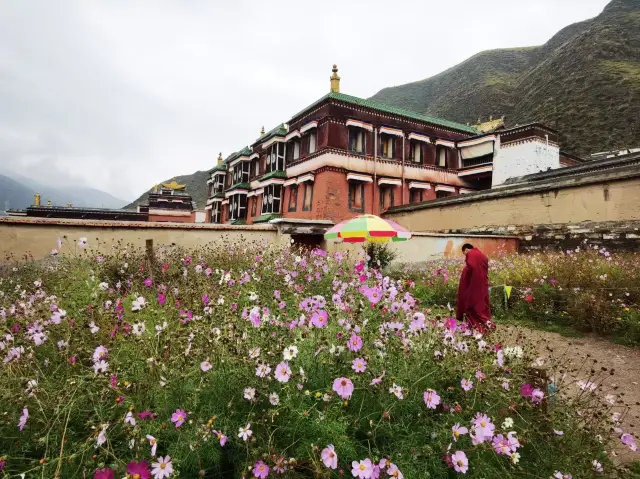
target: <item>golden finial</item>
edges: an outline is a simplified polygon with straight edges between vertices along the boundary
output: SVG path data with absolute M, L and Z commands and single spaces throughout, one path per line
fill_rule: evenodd
M 52 206 L 52 204 L 51 200 L 48 200 L 47 202 L 47 206 Z
M 217 159 L 217 163 L 218 165 L 222 165 L 223 161 L 223 158 L 221 152 L 220 152 L 218 157 Z
M 37 192 L 34 196 L 34 206 L 40 206 L 41 202 L 41 195 L 38 193 Z
M 337 65 L 333 65 L 332 73 L 333 73 L 330 79 L 331 88 L 330 86 L 330 92 L 339 93 L 340 91 L 340 78 L 337 73 L 338 69 Z
M 264 126 L 262 126 L 260 134 L 261 136 L 265 135 L 265 130 Z
M 186 189 L 186 185 L 182 184 L 178 184 L 174 178 L 171 183 L 166 183 L 168 184 L 163 183 L 162 186 L 165 188 L 173 190 L 182 190 Z
M 69 208 L 73 207 L 73 205 L 70 201 L 67 205 L 67 207 L 71 207 Z

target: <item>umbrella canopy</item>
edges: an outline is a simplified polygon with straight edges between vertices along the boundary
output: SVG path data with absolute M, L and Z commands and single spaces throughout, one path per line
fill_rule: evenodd
M 374 215 L 367 214 L 339 223 L 327 231 L 324 236 L 325 239 L 341 238 L 346 242 L 355 243 L 367 241 L 374 242 L 405 241 L 411 238 L 411 233 L 400 225 L 392 221 L 384 219 Z

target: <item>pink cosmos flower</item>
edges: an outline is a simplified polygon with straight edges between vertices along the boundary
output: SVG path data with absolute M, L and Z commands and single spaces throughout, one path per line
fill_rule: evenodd
M 363 342 L 362 338 L 355 334 L 352 334 L 348 342 L 348 347 L 351 351 L 355 352 L 359 351 L 362 347 L 363 346 Z
M 256 369 L 256 375 L 259 377 L 263 377 L 263 378 L 269 375 L 271 371 L 271 367 L 269 365 L 265 364 L 260 364 Z
M 386 371 L 383 371 L 382 375 L 378 377 L 373 379 L 370 384 L 372 386 L 374 386 L 380 384 L 385 375 Z
M 465 378 L 461 380 L 461 387 L 466 391 L 468 391 L 472 389 L 473 385 L 473 381 Z
M 143 281 L 145 282 L 143 282 L 146 287 L 150 287 L 153 283 L 153 280 L 150 278 L 148 278 Z
M 29 412 L 27 407 L 26 406 L 23 410 L 22 414 L 20 417 L 18 425 L 19 430 L 22 431 L 24 428 L 27 422 L 29 416 Z
M 357 373 L 362 373 L 366 370 L 367 362 L 362 358 L 357 358 L 353 360 L 352 365 L 352 369 Z
M 257 478 L 261 479 L 265 479 L 268 475 L 270 470 L 269 466 L 266 464 L 261 460 L 259 460 L 254 466 L 253 471 L 253 475 Z
M 276 379 L 280 382 L 284 383 L 288 382 L 290 378 L 292 373 L 290 368 L 287 362 L 282 362 L 277 365 L 274 374 Z
M 456 451 L 451 457 L 451 462 L 453 465 L 455 471 L 461 473 L 465 474 L 468 470 L 468 460 L 466 454 L 462 451 Z
M 217 438 L 221 447 L 225 447 L 224 446 L 229 438 L 221 432 L 214 430 L 213 433 Z
M 114 479 L 115 477 L 114 472 L 112 469 L 108 468 L 102 468 L 104 469 L 99 469 L 94 472 L 94 479 Z
M 452 428 L 452 434 L 454 441 L 457 441 L 460 435 L 464 435 L 468 433 L 468 429 L 465 427 L 459 425 L 461 424 L 455 424 Z
M 637 446 L 632 435 L 628 433 L 623 433 L 620 438 L 622 443 L 623 444 L 627 446 L 633 451 L 637 451 Z
M 370 459 L 368 458 L 361 461 L 352 461 L 352 475 L 357 478 L 362 479 L 370 479 L 372 476 L 374 468 L 372 463 Z
M 387 471 L 387 474 L 391 477 L 401 479 L 405 478 L 401 472 L 395 464 L 391 463 Z
M 208 361 L 203 361 L 200 366 L 200 367 L 203 372 L 205 372 L 209 371 L 212 367 L 211 363 Z
M 333 391 L 340 396 L 344 400 L 350 399 L 351 396 L 354 390 L 354 386 L 351 380 L 347 378 L 343 377 L 342 378 L 338 378 L 334 380 L 333 387 Z
M 165 457 L 159 457 L 157 462 L 152 463 L 152 468 L 151 474 L 153 474 L 155 479 L 161 479 L 168 478 L 172 475 L 173 471 L 172 463 L 169 455 Z
M 311 319 L 311 323 L 314 327 L 319 328 L 325 328 L 328 323 L 328 314 L 325 310 L 321 310 L 313 313 Z
M 485 414 L 477 413 L 472 423 L 472 443 L 475 445 L 491 440 L 494 434 L 495 429 L 495 425 L 492 423 L 490 418 Z
M 147 440 L 148 440 L 151 447 L 151 456 L 156 456 L 157 442 L 156 438 L 150 435 L 146 435 Z
M 477 371 L 475 374 L 475 376 L 480 382 L 484 380 L 486 378 L 486 374 L 481 371 Z
M 532 392 L 531 394 L 531 398 L 532 402 L 536 404 L 540 404 L 544 397 L 544 392 L 542 392 L 539 388 L 535 388 Z
M 162 306 L 164 306 L 166 302 L 166 295 L 162 293 L 161 293 L 157 295 L 157 297 L 158 303 Z
M 178 428 L 184 424 L 186 420 L 187 416 L 186 412 L 184 410 L 178 409 L 172 414 L 171 420 L 175 425 L 176 428 Z
M 521 395 L 525 398 L 531 398 L 534 388 L 529 384 L 524 384 L 521 388 Z
M 321 453 L 321 456 L 325 467 L 332 469 L 337 469 L 337 464 L 338 458 L 333 445 L 329 444 Z
M 428 390 L 424 392 L 424 400 L 427 407 L 427 408 L 434 409 L 440 404 L 440 396 L 434 390 L 428 389 Z
M 134 477 L 141 479 L 151 479 L 151 473 L 148 468 L 149 466 L 148 462 L 143 460 L 139 462 L 132 461 L 127 465 L 126 472 Z

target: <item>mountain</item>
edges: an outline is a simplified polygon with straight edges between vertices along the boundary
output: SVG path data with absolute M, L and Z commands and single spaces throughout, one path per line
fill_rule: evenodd
M 7 201 L 9 205 L 6 209 L 22 209 L 33 204 L 35 193 L 40 193 L 42 205 L 46 205 L 49 200 L 55 205 L 66 205 L 71 202 L 74 206 L 112 208 L 117 209 L 122 208 L 127 202 L 103 191 L 88 187 L 72 185 L 62 186 L 53 186 L 40 183 L 12 171 L 5 171 L 0 177 L 0 210 L 4 209 Z
M 33 194 L 31 190 L 22 184 L 4 175 L 0 175 L 0 211 L 4 211 L 10 209 L 18 209 L 23 208 L 33 203 Z
M 471 123 L 504 115 L 507 126 L 539 121 L 560 131 L 561 148 L 579 154 L 589 154 L 598 151 L 622 149 L 640 144 L 640 0 L 612 0 L 598 17 L 565 27 L 543 46 L 485 51 L 433 77 L 400 86 L 386 88 L 372 96 L 373 100 L 460 122 Z
M 196 171 L 195 173 L 188 175 L 177 176 L 166 180 L 160 183 L 170 183 L 174 178 L 178 184 L 186 184 L 186 192 L 191 195 L 197 209 L 204 209 L 207 199 L 207 182 L 209 178 L 208 172 L 204 171 Z M 147 203 L 149 193 L 154 188 L 151 188 L 134 201 L 125 207 L 125 209 L 135 209 L 138 205 Z

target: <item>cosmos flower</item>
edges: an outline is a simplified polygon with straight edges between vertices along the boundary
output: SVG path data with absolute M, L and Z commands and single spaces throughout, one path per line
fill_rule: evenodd
M 154 479 L 160 479 L 169 478 L 173 472 L 173 468 L 170 456 L 166 456 L 164 457 L 159 457 L 157 462 L 152 463 L 152 468 L 151 473 L 154 477 Z
M 353 360 L 352 365 L 352 369 L 357 373 L 361 373 L 365 372 L 367 364 L 366 360 L 362 358 L 357 358 Z
M 291 376 L 292 372 L 287 362 L 282 362 L 276 366 L 275 370 L 274 375 L 277 381 L 284 383 L 288 382 Z
M 428 390 L 424 392 L 424 401 L 427 407 L 427 408 L 434 409 L 440 404 L 440 396 L 434 390 L 428 389 Z
M 149 471 L 149 466 L 148 462 L 143 460 L 139 462 L 133 461 L 129 462 L 126 469 L 126 472 L 133 477 L 141 479 L 151 479 L 151 471 Z
M 332 444 L 329 444 L 321 453 L 321 457 L 325 467 L 332 469 L 336 469 L 337 465 L 338 457 Z
M 468 470 L 468 460 L 466 454 L 462 451 L 456 451 L 451 457 L 451 462 L 453 465 L 455 471 L 461 473 L 465 474 Z
M 347 378 L 343 377 L 342 378 L 338 378 L 334 380 L 333 387 L 333 391 L 344 400 L 350 399 L 352 394 L 354 390 L 354 386 L 351 380 Z
M 269 474 L 270 469 L 268 465 L 263 462 L 262 460 L 259 460 L 254 466 L 252 471 L 254 476 L 259 479 L 265 479 Z
M 185 411 L 180 409 L 178 409 L 172 414 L 171 421 L 174 423 L 176 428 L 178 428 L 182 426 L 185 422 L 187 417 L 187 415 Z
M 252 431 L 250 428 L 251 426 L 252 425 L 248 424 L 244 427 L 239 428 L 239 430 L 238 437 L 245 441 L 249 440 L 247 439 L 252 436 Z
M 369 458 L 359 461 L 352 461 L 352 475 L 357 478 L 362 479 L 370 479 L 372 476 L 374 468 L 373 464 Z
M 461 380 L 461 387 L 466 391 L 468 391 L 472 389 L 473 385 L 473 381 L 465 378 Z

